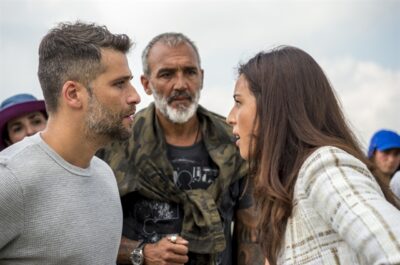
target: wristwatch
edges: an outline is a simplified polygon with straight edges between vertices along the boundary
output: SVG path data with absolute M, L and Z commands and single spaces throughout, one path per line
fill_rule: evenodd
M 143 265 L 144 261 L 143 249 L 145 245 L 144 241 L 139 241 L 139 243 L 135 249 L 131 252 L 130 257 L 129 257 L 133 265 Z

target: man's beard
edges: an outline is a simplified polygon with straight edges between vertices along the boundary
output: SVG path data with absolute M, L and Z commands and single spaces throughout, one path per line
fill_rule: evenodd
M 177 90 L 172 92 L 172 94 L 168 97 L 163 97 L 157 93 L 157 91 L 150 84 L 150 87 L 154 96 L 154 100 L 156 108 L 169 120 L 174 123 L 181 124 L 187 122 L 190 118 L 194 116 L 197 110 L 200 96 L 200 89 L 197 90 L 194 95 L 192 95 L 186 91 L 181 91 Z M 180 104 L 175 108 L 171 107 L 169 104 L 174 101 L 175 97 L 187 97 L 191 102 L 189 106 L 185 106 L 184 104 Z
M 110 110 L 96 99 L 95 95 L 92 95 L 89 100 L 88 107 L 88 111 L 85 122 L 86 126 L 86 130 L 85 134 L 91 138 L 95 138 L 98 136 L 104 136 L 111 140 L 124 140 L 128 139 L 131 134 L 131 130 L 123 126 L 123 119 L 129 114 L 120 112 L 118 113 Z

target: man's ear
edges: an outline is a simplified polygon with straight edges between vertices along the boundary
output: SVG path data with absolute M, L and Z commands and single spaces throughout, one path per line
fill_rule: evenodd
M 83 104 L 84 95 L 83 91 L 87 93 L 84 86 L 78 82 L 74 81 L 68 81 L 64 83 L 62 90 L 62 94 L 61 94 L 64 104 L 72 108 L 81 108 Z
M 148 95 L 152 95 L 152 91 L 150 87 L 150 83 L 149 78 L 145 75 L 141 75 L 140 79 L 145 92 Z

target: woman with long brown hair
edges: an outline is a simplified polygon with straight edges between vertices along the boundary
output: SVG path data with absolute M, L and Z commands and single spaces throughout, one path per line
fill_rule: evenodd
M 284 46 L 266 52 L 261 52 L 240 67 L 234 94 L 235 104 L 226 121 L 233 126 L 233 132 L 237 138 L 236 143 L 243 158 L 249 161 L 250 173 L 254 182 L 254 196 L 259 210 L 258 225 L 263 252 L 271 264 L 400 264 L 400 218 L 399 203 L 388 188 L 388 184 L 373 167 L 363 154 L 355 137 L 347 125 L 332 88 L 321 68 L 310 55 L 297 48 Z

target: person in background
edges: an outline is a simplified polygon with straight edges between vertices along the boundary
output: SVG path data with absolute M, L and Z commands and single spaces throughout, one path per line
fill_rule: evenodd
M 399 172 L 400 168 L 400 135 L 394 131 L 390 130 L 380 130 L 375 133 L 371 139 L 368 151 L 368 158 L 372 161 L 375 166 L 390 182 L 390 187 L 394 194 L 400 199 L 400 176 Z
M 271 264 L 377 264 L 400 264 L 400 219 L 399 202 L 391 192 L 382 175 L 378 172 L 370 172 L 371 162 L 367 159 L 346 123 L 332 88 L 323 71 L 311 56 L 298 48 L 283 46 L 265 52 L 261 52 L 239 67 L 239 76 L 234 91 L 234 105 L 226 121 L 233 126 L 233 132 L 242 157 L 250 162 L 249 171 L 254 182 L 254 198 L 258 209 L 257 226 L 260 231 L 260 242 L 264 253 Z
M 380 130 L 375 133 L 371 139 L 368 150 L 368 157 L 380 172 L 389 180 L 391 179 L 395 172 L 399 170 L 400 162 L 400 135 L 393 131 L 389 130 Z
M 231 127 L 224 123 L 224 118 L 204 108 L 198 104 L 203 84 L 203 72 L 197 47 L 189 38 L 180 33 L 164 33 L 153 38 L 142 53 L 143 71 L 141 81 L 146 93 L 154 96 L 154 102 L 135 116 L 134 131 L 128 145 L 116 142 L 103 153 L 103 157 L 114 169 L 119 185 L 124 215 L 124 225 L 118 261 L 121 264 L 148 265 L 165 264 L 222 265 L 247 264 L 252 265 L 263 264 L 264 259 L 257 244 L 257 235 L 254 225 L 254 214 L 250 193 L 246 183 L 247 168 L 232 140 Z M 232 221 L 235 222 L 232 236 Z
M 21 140 L 27 136 L 30 136 L 42 130 L 46 127 L 47 117 L 47 113 L 45 107 L 45 102 L 42 100 L 37 100 L 33 95 L 27 94 L 16 94 L 4 100 L 0 106 L 0 131 L 1 135 L 0 140 L 0 151 L 9 146 Z
M 141 99 L 130 82 L 132 74 L 129 68 L 126 54 L 132 45 L 130 38 L 124 34 L 113 34 L 104 26 L 78 22 L 72 23 L 61 23 L 46 34 L 39 45 L 39 64 L 38 75 L 45 101 L 48 115 L 47 127 L 43 131 L 14 144 L 0 152 L 0 264 L 5 265 L 23 264 L 36 265 L 56 265 L 115 264 L 122 230 L 122 210 L 115 177 L 110 167 L 94 155 L 96 151 L 114 139 L 126 140 L 132 133 L 132 125 L 135 106 Z

